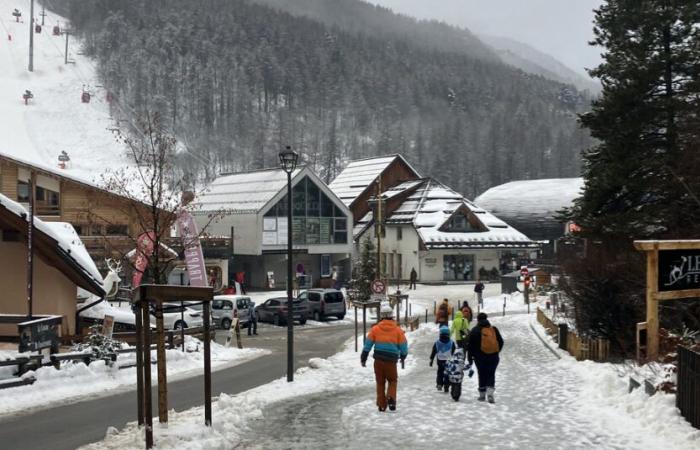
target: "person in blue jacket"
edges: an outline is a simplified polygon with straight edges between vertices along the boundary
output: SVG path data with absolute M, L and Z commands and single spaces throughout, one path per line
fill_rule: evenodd
M 445 372 L 445 367 L 448 361 L 454 352 L 456 347 L 454 342 L 450 338 L 450 329 L 445 325 L 439 327 L 439 337 L 434 344 L 431 352 L 429 365 L 432 367 L 435 359 L 437 356 L 438 369 L 437 367 L 436 386 L 438 391 L 442 390 L 446 393 L 448 392 L 450 384 L 446 379 Z

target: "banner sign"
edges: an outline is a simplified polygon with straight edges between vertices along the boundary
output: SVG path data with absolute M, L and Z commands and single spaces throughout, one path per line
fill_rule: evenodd
M 686 250 L 658 250 L 658 292 L 673 291 L 695 289 L 700 289 L 700 250 L 696 249 L 690 249 Z
M 196 224 L 192 215 L 187 211 L 182 209 L 178 215 L 177 221 L 179 234 L 182 240 L 186 265 L 191 286 L 198 287 L 208 287 L 205 264 Z
M 149 231 L 140 235 L 137 239 L 136 259 L 134 265 L 135 270 L 132 279 L 132 289 L 140 286 L 143 275 L 148 265 L 149 259 L 154 251 L 155 232 Z

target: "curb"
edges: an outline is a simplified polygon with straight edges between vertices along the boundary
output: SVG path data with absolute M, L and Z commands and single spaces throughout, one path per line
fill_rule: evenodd
M 542 343 L 557 359 L 561 359 L 563 357 L 553 348 L 552 348 L 550 344 L 538 333 L 533 325 L 534 324 L 530 321 L 529 325 L 532 331 L 536 336 Z

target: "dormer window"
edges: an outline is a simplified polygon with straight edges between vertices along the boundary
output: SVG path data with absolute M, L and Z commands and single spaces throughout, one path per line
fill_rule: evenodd
M 469 221 L 465 215 L 461 214 L 456 214 L 450 218 L 448 222 L 444 225 L 444 230 L 450 232 L 468 232 L 477 231 L 471 225 Z

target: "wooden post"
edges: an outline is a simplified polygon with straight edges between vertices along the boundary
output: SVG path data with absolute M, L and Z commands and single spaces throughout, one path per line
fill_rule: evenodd
M 137 380 L 137 415 L 138 425 L 141 426 L 144 424 L 144 398 L 143 393 L 144 389 L 143 378 L 143 322 L 141 311 L 141 305 L 136 305 L 135 315 L 136 337 L 136 358 Z
M 203 306 L 203 311 L 204 315 L 203 319 L 204 331 L 204 398 L 205 402 L 204 406 L 205 410 L 205 426 L 211 426 L 212 420 L 211 369 L 210 347 L 211 345 L 210 325 L 211 307 L 210 301 L 204 301 Z
M 647 361 L 654 361 L 658 358 L 659 344 L 658 301 L 656 297 L 656 292 L 658 284 L 658 275 L 657 271 L 658 259 L 658 247 L 651 251 L 647 251 L 646 288 L 647 330 Z
M 161 300 L 156 300 L 156 307 L 157 349 L 157 368 L 158 390 L 158 407 L 159 423 L 168 423 L 167 398 L 167 380 L 166 365 L 165 342 L 165 335 L 163 319 L 163 306 Z
M 141 299 L 140 305 L 143 324 L 143 368 L 144 372 L 143 376 L 144 384 L 143 392 L 144 402 L 144 416 L 146 449 L 153 448 L 153 432 L 152 409 L 152 395 L 151 372 L 151 367 L 150 348 L 151 344 L 150 319 L 149 306 L 147 300 Z

